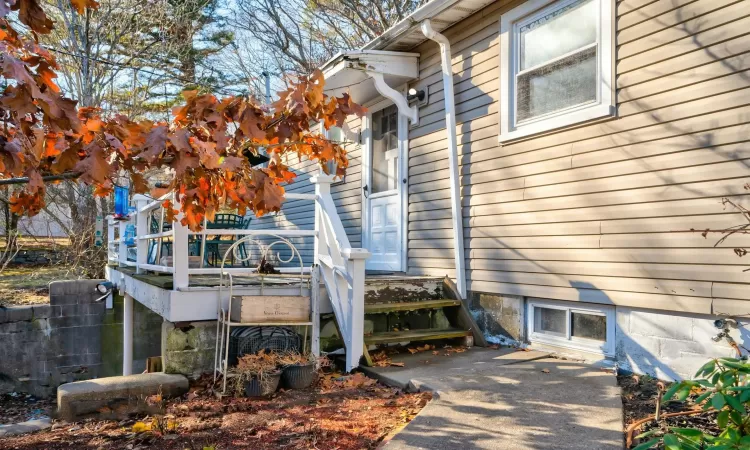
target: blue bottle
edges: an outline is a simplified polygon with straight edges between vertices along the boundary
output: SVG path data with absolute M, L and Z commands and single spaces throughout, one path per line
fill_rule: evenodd
M 128 188 L 119 186 L 115 186 L 114 194 L 115 212 L 115 218 L 125 218 L 128 216 L 129 208 L 129 192 Z

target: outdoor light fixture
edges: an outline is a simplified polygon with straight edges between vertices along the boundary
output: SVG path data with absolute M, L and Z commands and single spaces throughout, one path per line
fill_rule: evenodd
M 421 102 L 425 99 L 426 94 L 424 90 L 418 90 L 414 88 L 410 88 L 408 91 L 407 99 L 410 101 L 417 100 Z
M 738 322 L 733 318 L 721 318 L 714 321 L 714 326 L 718 329 L 738 328 Z
M 105 282 L 98 283 L 96 286 L 96 291 L 100 293 L 101 294 L 108 294 L 113 288 L 114 290 L 114 285 L 112 282 L 108 281 L 103 281 Z

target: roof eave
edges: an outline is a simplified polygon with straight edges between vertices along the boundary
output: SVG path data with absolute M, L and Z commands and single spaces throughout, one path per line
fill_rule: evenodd
M 384 32 L 383 34 L 364 45 L 361 50 L 379 50 L 385 48 L 390 44 L 409 32 L 415 27 L 420 25 L 423 20 L 430 19 L 459 2 L 461 0 L 432 0 L 422 6 Z

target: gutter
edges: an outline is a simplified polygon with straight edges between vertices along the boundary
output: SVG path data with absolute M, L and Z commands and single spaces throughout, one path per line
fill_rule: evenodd
M 415 27 L 420 25 L 423 20 L 428 20 L 443 11 L 449 8 L 462 0 L 432 0 L 419 8 L 384 32 L 384 33 L 361 47 L 362 50 L 373 50 L 382 49 L 392 42 L 397 40 L 403 35 L 407 33 Z
M 455 254 L 456 282 L 457 288 L 462 298 L 466 300 L 466 278 L 463 234 L 462 213 L 458 164 L 456 125 L 456 120 L 451 51 L 449 40 L 443 35 L 437 32 L 432 28 L 430 20 L 426 19 L 421 24 L 421 30 L 425 37 L 439 44 L 444 90 L 444 102 L 449 161 L 451 201 L 452 220 Z

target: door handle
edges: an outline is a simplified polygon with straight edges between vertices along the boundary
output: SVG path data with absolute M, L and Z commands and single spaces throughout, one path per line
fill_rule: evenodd
M 362 187 L 365 198 L 369 198 L 368 186 L 366 185 Z

